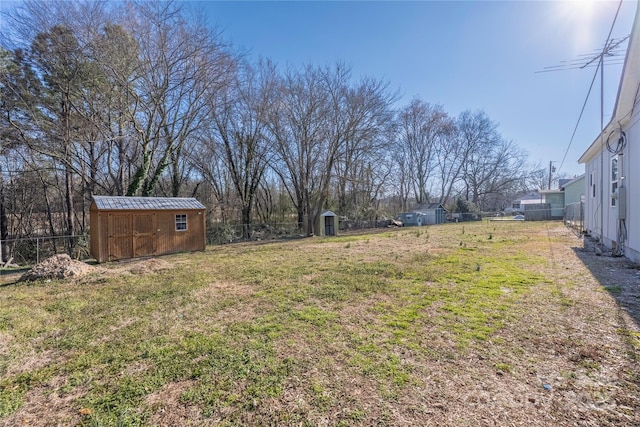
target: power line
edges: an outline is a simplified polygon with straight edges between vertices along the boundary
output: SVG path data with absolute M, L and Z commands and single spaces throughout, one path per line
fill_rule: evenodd
M 596 69 L 587 94 L 575 127 L 560 165 L 557 173 L 559 173 L 567 156 L 583 114 L 597 75 L 599 68 L 602 74 L 605 63 L 605 55 L 609 55 L 610 51 L 614 51 L 625 41 L 629 39 L 629 35 L 616 40 L 611 38 L 611 35 L 615 26 L 623 0 L 620 0 L 611 26 L 605 42 L 600 53 L 594 57 L 593 57 L 580 68 L 586 68 L 592 65 L 595 60 L 599 59 Z M 602 81 L 600 85 L 604 85 Z M 603 89 L 601 86 L 601 93 Z M 600 186 L 602 188 L 602 182 Z
M 575 136 L 588 101 L 591 92 L 595 81 L 598 74 L 599 66 L 597 66 L 590 85 L 581 110 L 575 126 L 571 137 L 562 159 L 560 165 L 557 170 L 557 174 L 559 174 L 565 161 Z

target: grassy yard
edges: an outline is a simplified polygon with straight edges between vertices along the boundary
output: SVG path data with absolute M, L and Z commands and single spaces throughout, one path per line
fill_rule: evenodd
M 624 312 L 615 301 L 616 283 L 599 283 L 572 250 L 583 243 L 558 223 L 485 222 L 378 231 L 367 234 L 209 247 L 206 252 L 163 257 L 159 260 L 113 265 L 79 280 L 15 283 L 0 277 L 0 425 L 309 425 L 529 425 L 637 425 L 640 420 L 637 318 Z

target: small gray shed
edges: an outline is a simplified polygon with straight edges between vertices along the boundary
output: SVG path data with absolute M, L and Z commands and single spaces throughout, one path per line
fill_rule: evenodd
M 409 226 L 413 226 L 432 225 L 445 223 L 448 211 L 439 203 L 430 203 L 421 206 L 411 212 L 400 213 L 399 216 L 404 225 Z
M 404 226 L 421 226 L 426 223 L 426 219 L 424 213 L 417 211 L 412 212 L 404 212 L 399 214 L 399 218 L 401 222 L 402 222 Z
M 316 235 L 321 236 L 333 236 L 338 234 L 338 218 L 336 214 L 329 210 L 327 210 L 321 213 L 314 227 Z

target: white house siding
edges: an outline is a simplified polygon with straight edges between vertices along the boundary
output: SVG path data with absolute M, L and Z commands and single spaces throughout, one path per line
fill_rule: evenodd
M 636 262 L 640 263 L 640 109 L 636 109 L 626 131 L 627 141 L 626 152 L 624 158 L 624 166 L 623 173 L 625 177 L 624 181 L 627 188 L 627 220 L 626 220 L 628 239 L 626 256 Z
M 585 215 L 584 220 L 585 228 L 592 236 L 600 238 L 607 247 L 612 247 L 618 236 L 618 229 L 621 225 L 619 219 L 619 200 L 616 201 L 616 206 L 611 206 L 612 189 L 611 184 L 611 160 L 615 156 L 605 148 L 585 165 Z M 626 135 L 627 142 L 622 156 L 619 157 L 618 170 L 618 187 L 625 187 L 627 194 L 625 223 L 627 231 L 627 240 L 625 244 L 625 256 L 636 262 L 640 262 L 640 169 L 638 161 L 640 157 L 640 110 L 636 110 L 627 129 L 622 128 Z M 595 171 L 596 194 L 594 198 L 591 186 L 591 175 Z M 603 184 L 602 203 L 600 203 L 600 188 Z M 602 219 L 605 228 L 603 229 L 599 226 Z M 601 181 L 601 165 L 603 169 L 603 181 Z
M 585 213 L 584 224 L 587 231 L 596 237 L 600 237 L 603 243 L 612 249 L 618 240 L 618 231 L 626 227 L 626 238 L 623 243 L 625 256 L 636 262 L 640 262 L 640 66 L 640 0 L 639 0 L 631 33 L 615 106 L 611 119 L 601 134 L 582 155 L 578 162 L 585 164 Z M 613 154 L 609 152 L 602 138 L 611 138 L 611 144 L 615 146 L 621 132 L 626 133 L 626 143 L 619 158 L 618 169 L 618 188 L 626 188 L 626 215 L 623 223 L 619 218 L 620 200 L 616 200 L 616 206 L 611 206 L 612 189 L 611 174 L 611 159 Z M 596 195 L 592 193 L 591 173 L 595 173 Z
M 601 208 L 599 203 L 601 182 L 600 179 L 601 174 L 600 169 L 600 154 L 585 164 L 585 192 L 584 223 L 585 229 L 590 235 L 600 237 L 602 233 L 601 225 L 601 218 L 600 214 Z M 595 191 L 593 188 L 595 185 Z
M 587 164 L 585 168 L 586 194 L 586 199 L 584 215 L 584 220 L 585 228 L 590 235 L 602 240 L 610 248 L 616 233 L 611 231 L 615 228 L 615 222 L 613 225 L 613 216 L 617 216 L 617 209 L 609 206 L 610 191 L 609 186 L 610 182 L 608 178 L 610 173 L 610 153 L 604 149 Z M 614 215 L 611 214 L 615 210 Z

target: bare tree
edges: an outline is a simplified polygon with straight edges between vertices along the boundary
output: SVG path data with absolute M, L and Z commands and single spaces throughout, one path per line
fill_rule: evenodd
M 210 31 L 200 15 L 187 19 L 185 11 L 178 2 L 150 2 L 128 5 L 126 27 L 138 42 L 142 71 L 138 87 L 139 95 L 134 124 L 139 145 L 137 149 L 139 157 L 135 172 L 127 190 L 127 195 L 151 195 L 160 178 L 171 162 L 174 170 L 179 169 L 184 158 L 184 146 L 205 122 L 209 112 L 209 94 L 226 83 L 233 62 L 218 41 L 218 35 Z M 180 182 L 173 181 L 173 195 L 177 196 L 180 191 Z M 180 173 L 174 173 L 173 178 L 179 177 Z
M 217 204 L 222 222 L 226 222 L 229 218 L 229 212 L 231 209 L 231 189 L 233 185 L 227 168 L 224 159 L 224 153 L 213 128 L 202 131 L 198 141 L 190 152 L 189 158 L 189 162 L 202 178 L 202 179 L 210 188 Z
M 467 111 L 462 113 L 458 121 L 458 129 L 464 146 L 462 159 L 463 163 L 463 180 L 465 198 L 483 209 L 487 208 L 485 203 L 487 196 L 510 191 L 523 180 L 526 154 L 520 150 L 514 142 L 504 140 L 497 129 L 498 125 L 489 119 L 487 115 L 482 111 L 471 113 Z
M 445 205 L 447 203 L 451 201 L 456 186 L 460 180 L 464 169 L 464 156 L 466 149 L 461 138 L 454 120 L 450 119 L 449 127 L 450 131 L 439 140 L 438 150 L 436 150 L 436 159 L 435 170 L 437 174 L 436 180 L 439 184 L 439 196 L 438 203 Z
M 354 86 L 348 87 L 343 96 L 337 103 L 335 120 L 343 120 L 344 135 L 335 165 L 335 175 L 337 180 L 338 198 L 338 211 L 343 215 L 358 218 L 370 213 L 374 202 L 380 194 L 391 171 L 391 166 L 388 160 L 393 125 L 391 105 L 398 97 L 388 90 L 388 84 L 382 81 L 369 78 L 365 78 Z
M 17 47 L 14 52 L 24 52 L 24 61 L 33 71 L 37 84 L 28 84 L 28 90 L 19 92 L 22 101 L 20 116 L 24 119 L 13 127 L 19 127 L 20 138 L 33 152 L 54 160 L 63 169 L 64 193 L 67 235 L 76 234 L 76 220 L 83 231 L 86 226 L 87 206 L 81 198 L 81 219 L 77 220 L 76 203 L 77 195 L 85 191 L 90 195 L 97 177 L 97 163 L 100 153 L 97 149 L 98 127 L 96 123 L 96 113 L 102 109 L 99 104 L 98 87 L 102 79 L 95 62 L 88 53 L 89 42 L 94 35 L 94 30 L 105 23 L 105 7 L 97 2 L 77 2 L 71 3 L 56 1 L 46 2 L 24 1 L 9 17 L 13 24 L 9 33 L 15 38 L 4 40 Z M 26 156 L 31 159 L 39 156 Z M 30 43 L 29 49 L 24 48 Z
M 400 110 L 397 121 L 398 137 L 397 137 L 400 148 L 400 154 L 398 160 L 402 165 L 401 171 L 408 174 L 404 179 L 411 184 L 416 203 L 421 204 L 430 202 L 431 190 L 433 186 L 432 177 L 438 151 L 442 145 L 441 141 L 452 132 L 452 123 L 442 106 L 429 104 L 417 98 L 411 101 L 409 105 Z
M 265 121 L 267 110 L 275 98 L 276 72 L 272 64 L 263 61 L 255 68 L 246 63 L 241 66 L 229 87 L 211 100 L 211 116 L 215 131 L 218 148 L 215 151 L 221 154 L 235 188 L 241 207 L 241 219 L 243 226 L 243 236 L 249 239 L 251 232 L 252 212 L 256 195 L 271 155 L 270 147 L 265 137 L 266 125 Z
M 329 178 L 338 147 L 329 137 L 328 126 L 328 95 L 322 82 L 322 70 L 307 65 L 301 70 L 288 70 L 282 78 L 278 87 L 278 96 L 268 113 L 267 121 L 276 157 L 272 163 L 272 168 L 280 177 L 297 211 L 299 228 L 305 228 L 309 234 L 313 234 L 313 212 L 312 205 L 316 205 L 323 200 L 322 190 Z
M 115 6 L 113 3 L 104 0 L 100 1 L 92 0 L 76 0 L 72 2 L 65 0 L 24 0 L 15 5 L 6 17 L 9 24 L 4 28 L 0 40 L 6 47 L 26 49 L 38 35 L 56 26 L 65 27 L 72 31 L 80 47 L 89 45 L 95 34 L 105 23 L 112 20 L 111 13 Z

